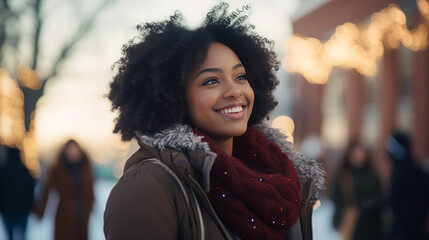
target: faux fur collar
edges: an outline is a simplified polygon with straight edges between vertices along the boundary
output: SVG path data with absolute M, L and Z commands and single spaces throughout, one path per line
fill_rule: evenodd
M 189 150 L 191 151 L 202 150 L 206 153 L 204 158 L 204 162 L 202 172 L 203 179 L 202 180 L 203 189 L 208 193 L 209 187 L 209 176 L 211 168 L 216 157 L 216 154 L 211 151 L 207 143 L 201 141 L 201 137 L 194 134 L 191 127 L 188 125 L 181 125 L 179 124 L 152 135 L 144 135 L 137 133 L 137 137 L 145 144 L 160 149 L 170 148 L 178 150 Z M 293 163 L 302 183 L 306 182 L 308 178 L 312 177 L 314 180 L 314 184 L 311 193 L 311 199 L 316 201 L 318 192 L 324 188 L 324 180 L 325 172 L 321 164 L 313 160 L 306 157 L 301 153 L 294 150 L 292 143 L 286 141 L 286 135 L 282 134 L 278 129 L 272 128 L 266 123 L 264 123 L 253 126 L 263 133 L 268 140 L 275 143 L 286 153 Z

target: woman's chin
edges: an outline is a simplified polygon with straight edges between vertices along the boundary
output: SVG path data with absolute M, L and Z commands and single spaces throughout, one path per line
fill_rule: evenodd
M 236 137 L 243 135 L 247 131 L 247 127 L 247 126 L 240 129 L 234 129 L 234 131 L 230 131 L 234 134 L 231 134 L 231 136 Z

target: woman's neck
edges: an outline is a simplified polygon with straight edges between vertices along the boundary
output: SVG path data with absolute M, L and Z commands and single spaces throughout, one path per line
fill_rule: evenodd
M 230 156 L 232 156 L 233 146 L 233 137 L 229 137 L 231 138 L 212 138 L 213 141 L 216 145 Z

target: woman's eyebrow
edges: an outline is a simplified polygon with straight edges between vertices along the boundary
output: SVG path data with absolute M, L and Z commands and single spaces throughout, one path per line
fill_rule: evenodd
M 222 70 L 218 68 L 206 68 L 208 69 L 204 69 L 197 74 L 194 78 L 195 79 L 200 75 L 205 72 L 222 72 Z
M 233 68 L 233 70 L 238 69 L 236 68 L 244 67 L 243 64 L 239 63 L 240 64 L 236 64 Z
M 197 74 L 196 75 L 194 78 L 195 79 L 200 75 L 203 73 L 208 72 L 222 72 L 222 70 L 218 68 L 207 68 L 202 70 Z M 234 65 L 232 69 L 234 70 L 241 67 L 245 67 L 240 63 L 235 65 Z

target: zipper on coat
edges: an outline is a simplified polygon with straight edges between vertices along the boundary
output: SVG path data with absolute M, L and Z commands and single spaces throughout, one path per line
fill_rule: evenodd
M 191 187 L 191 191 L 196 205 L 199 218 L 200 225 L 201 231 L 200 230 L 201 235 L 201 239 L 204 240 L 205 238 L 205 230 L 202 214 L 198 201 L 192 188 Z
M 313 238 L 312 227 L 312 217 L 313 207 L 315 203 L 315 201 L 311 199 L 311 190 L 314 182 L 314 178 L 310 177 L 309 177 L 305 184 L 305 185 L 302 192 L 302 199 L 300 213 L 301 228 L 302 235 L 304 240 L 312 240 Z

